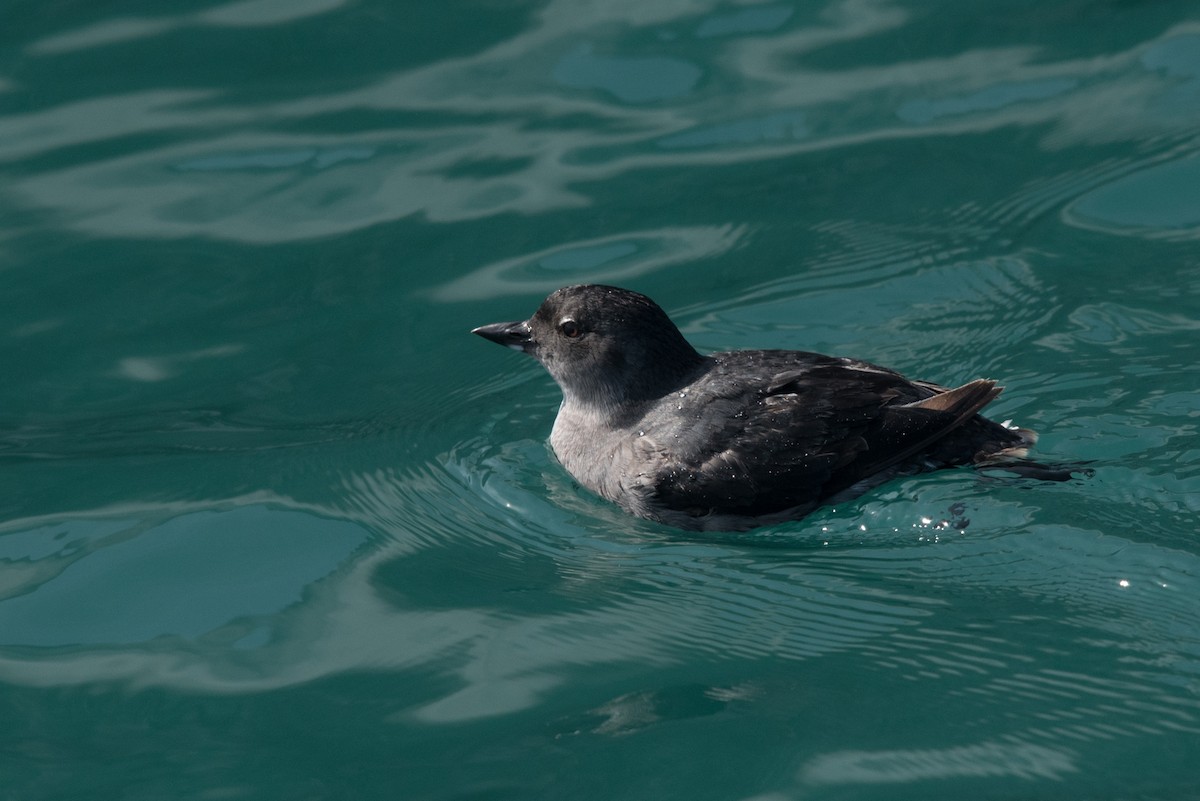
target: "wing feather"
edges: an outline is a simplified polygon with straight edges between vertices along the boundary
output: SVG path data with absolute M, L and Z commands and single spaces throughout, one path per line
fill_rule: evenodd
M 756 516 L 816 503 L 916 456 L 972 418 L 1001 391 L 992 380 L 980 380 L 949 390 L 935 384 L 911 382 L 894 372 L 863 362 L 816 356 L 804 363 L 767 372 L 757 383 L 741 381 L 722 393 L 719 372 L 713 378 L 719 389 L 700 393 L 708 407 L 693 410 L 699 420 L 716 422 L 671 451 L 670 465 L 650 482 L 655 503 L 696 516 L 718 513 Z

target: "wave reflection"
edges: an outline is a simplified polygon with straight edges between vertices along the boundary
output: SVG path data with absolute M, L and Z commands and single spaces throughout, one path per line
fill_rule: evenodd
M 780 5 L 727 12 L 716 6 L 581 7 L 569 0 L 557 0 L 541 8 L 527 28 L 471 54 L 406 68 L 342 91 L 249 106 L 222 102 L 219 88 L 182 91 L 166 87 L 74 101 L 0 118 L 0 161 L 26 160 L 91 143 L 109 143 L 109 156 L 79 164 L 33 170 L 10 184 L 9 197 L 21 206 L 57 211 L 66 226 L 96 236 L 207 236 L 249 242 L 285 242 L 341 233 L 419 213 L 439 223 L 585 207 L 594 201 L 587 187 L 631 172 L 758 161 L 916 136 L 976 134 L 1014 125 L 1048 129 L 1045 147 L 1133 137 L 1169 137 L 1195 128 L 1198 104 L 1174 102 L 1198 84 L 1187 46 L 1198 38 L 1195 25 L 1183 24 L 1117 53 L 1050 61 L 1029 48 L 979 48 L 941 58 L 918 58 L 850 69 L 814 66 L 827 51 L 920 25 L 922 19 L 884 0 L 840 0 L 805 18 Z M 340 0 L 315 0 L 299 5 L 249 0 L 190 15 L 113 19 L 43 38 L 29 52 L 47 61 L 136 39 L 153 39 L 190 26 L 285 27 L 294 21 L 341 11 Z M 1129 198 L 1159 196 L 1191 175 L 1187 159 L 1081 199 L 1068 218 L 1081 224 L 1191 236 L 1196 222 L 1189 205 L 1175 202 L 1141 214 Z M 362 118 L 353 135 L 311 134 L 346 114 Z M 502 175 L 455 174 L 456 164 L 489 162 L 511 165 Z M 225 164 L 219 181 L 200 169 L 166 170 L 178 165 Z M 706 91 L 706 83 L 741 87 L 736 93 Z M 167 143 L 147 146 L 145 135 L 169 134 Z M 379 114 L 405 115 L 402 123 L 380 122 Z M 595 122 L 585 128 L 571 122 L 582 115 Z

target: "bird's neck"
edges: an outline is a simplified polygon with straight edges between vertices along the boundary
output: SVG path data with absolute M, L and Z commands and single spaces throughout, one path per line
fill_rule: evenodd
M 590 376 L 578 386 L 562 386 L 564 398 L 562 409 L 578 419 L 606 429 L 629 427 L 663 399 L 693 382 L 712 366 L 713 360 L 692 351 L 694 357 L 661 365 L 661 369 L 642 371 L 632 376 L 612 376 L 613 380 L 604 380 L 597 376 Z

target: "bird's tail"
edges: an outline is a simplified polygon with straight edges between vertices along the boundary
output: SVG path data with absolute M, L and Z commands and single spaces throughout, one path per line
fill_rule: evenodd
M 1018 438 L 1017 442 L 999 450 L 989 451 L 981 451 L 976 454 L 974 461 L 976 468 L 985 472 L 994 470 L 1008 472 L 1022 477 L 1048 481 L 1067 481 L 1077 476 L 1088 478 L 1094 476 L 1094 470 L 1088 466 L 1090 461 L 1073 461 L 1048 463 L 1035 461 L 1028 458 L 1029 449 L 1038 442 L 1038 433 L 1030 429 L 1017 427 L 1009 421 L 1000 424 Z

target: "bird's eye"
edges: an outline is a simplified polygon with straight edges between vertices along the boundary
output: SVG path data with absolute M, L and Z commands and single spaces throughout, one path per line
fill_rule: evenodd
M 559 327 L 563 335 L 569 338 L 578 338 L 582 332 L 582 328 L 574 320 L 566 319 L 560 322 Z

